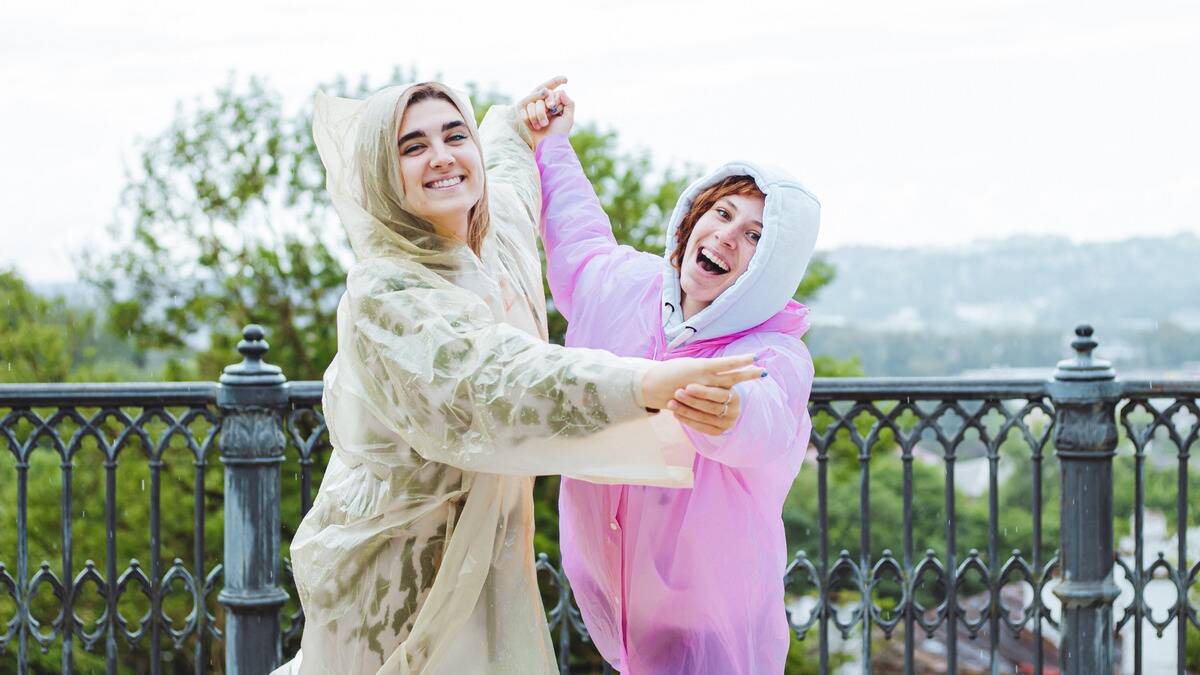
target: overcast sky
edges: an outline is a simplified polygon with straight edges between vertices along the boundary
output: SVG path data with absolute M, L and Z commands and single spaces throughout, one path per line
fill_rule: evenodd
M 415 65 L 424 76 L 438 72 L 452 85 L 474 80 L 518 97 L 550 74 L 567 74 L 582 119 L 616 127 L 625 148 L 649 147 L 659 164 L 688 161 L 704 168 L 735 157 L 772 162 L 799 176 L 823 201 L 821 249 L 859 242 L 892 245 L 956 244 L 1018 233 L 1057 234 L 1085 241 L 1200 229 L 1200 3 L 1139 1 L 1043 2 L 979 0 L 787 2 L 444 2 L 131 2 L 108 0 L 99 3 L 6 1 L 0 16 L 0 149 L 0 266 L 16 265 L 29 279 L 44 281 L 72 279 L 77 250 L 103 244 L 137 137 L 153 136 L 167 125 L 178 102 L 209 94 L 233 72 L 265 76 L 292 107 L 338 73 L 382 80 L 395 65 Z

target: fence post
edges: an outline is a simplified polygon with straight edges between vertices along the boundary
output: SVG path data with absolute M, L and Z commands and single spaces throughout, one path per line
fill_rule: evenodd
M 289 596 L 280 586 L 280 471 L 285 445 L 282 423 L 282 410 L 289 400 L 281 368 L 262 362 L 268 348 L 262 327 L 251 324 L 243 329 L 243 340 L 237 345 L 244 361 L 226 368 L 220 379 L 218 402 L 223 417 L 220 435 L 221 458 L 224 464 L 224 587 L 217 598 L 226 607 L 225 636 L 225 672 L 229 675 L 265 675 L 280 664 L 280 609 Z
M 1060 672 L 1070 675 L 1107 675 L 1113 673 L 1113 602 L 1120 592 L 1113 579 L 1114 555 L 1113 524 L 1113 458 L 1118 439 L 1115 411 L 1122 391 L 1111 364 L 1091 356 L 1098 343 L 1092 338 L 1093 330 L 1090 325 L 1079 325 L 1071 345 L 1077 355 L 1059 363 L 1048 389 L 1055 411 L 1054 444 L 1060 464 L 1060 570 L 1062 581 L 1053 591 L 1062 603 Z

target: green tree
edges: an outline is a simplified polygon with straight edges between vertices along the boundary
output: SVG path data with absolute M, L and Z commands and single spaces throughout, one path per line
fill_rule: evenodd
M 61 298 L 47 299 L 33 292 L 15 270 L 0 270 L 0 382 L 46 382 L 65 381 L 75 363 L 83 358 L 94 321 L 92 314 L 72 311 Z
M 104 331 L 92 310 L 74 306 L 62 297 L 46 297 L 34 291 L 15 270 L 0 270 L 0 383 L 84 381 L 111 381 L 137 379 L 142 373 L 131 364 L 132 346 L 125 341 Z

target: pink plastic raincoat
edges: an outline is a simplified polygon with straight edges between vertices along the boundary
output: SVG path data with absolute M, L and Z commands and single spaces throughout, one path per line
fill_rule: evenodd
M 694 489 L 606 485 L 563 479 L 559 508 L 563 563 L 590 634 L 603 656 L 618 670 L 636 675 L 782 673 L 789 643 L 782 579 L 787 557 L 780 509 L 805 456 L 811 425 L 806 406 L 813 375 L 812 361 L 801 338 L 808 326 L 808 309 L 789 299 L 801 278 L 815 242 L 819 204 L 800 184 L 752 164 L 729 164 L 686 190 L 668 226 L 668 242 L 691 201 L 701 189 L 728 175 L 751 174 L 766 194 L 763 235 L 749 269 L 708 308 L 684 322 L 678 314 L 678 274 L 664 258 L 616 244 L 609 223 L 565 136 L 549 136 L 536 149 L 543 190 L 542 230 L 548 261 L 547 275 L 556 306 L 569 321 L 566 343 L 661 360 L 678 357 L 758 353 L 771 376 L 738 386 L 742 412 L 734 428 L 719 437 L 686 430 L 696 449 Z

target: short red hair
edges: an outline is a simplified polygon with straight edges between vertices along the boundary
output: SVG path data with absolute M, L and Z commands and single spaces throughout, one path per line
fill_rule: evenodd
M 720 199 L 734 195 L 751 197 L 756 196 L 765 200 L 765 194 L 760 190 L 752 177 L 745 175 L 728 177 L 702 191 L 694 198 L 690 207 L 678 226 L 675 235 L 675 248 L 669 260 L 676 269 L 680 269 L 688 241 L 699 218 L 712 209 Z

